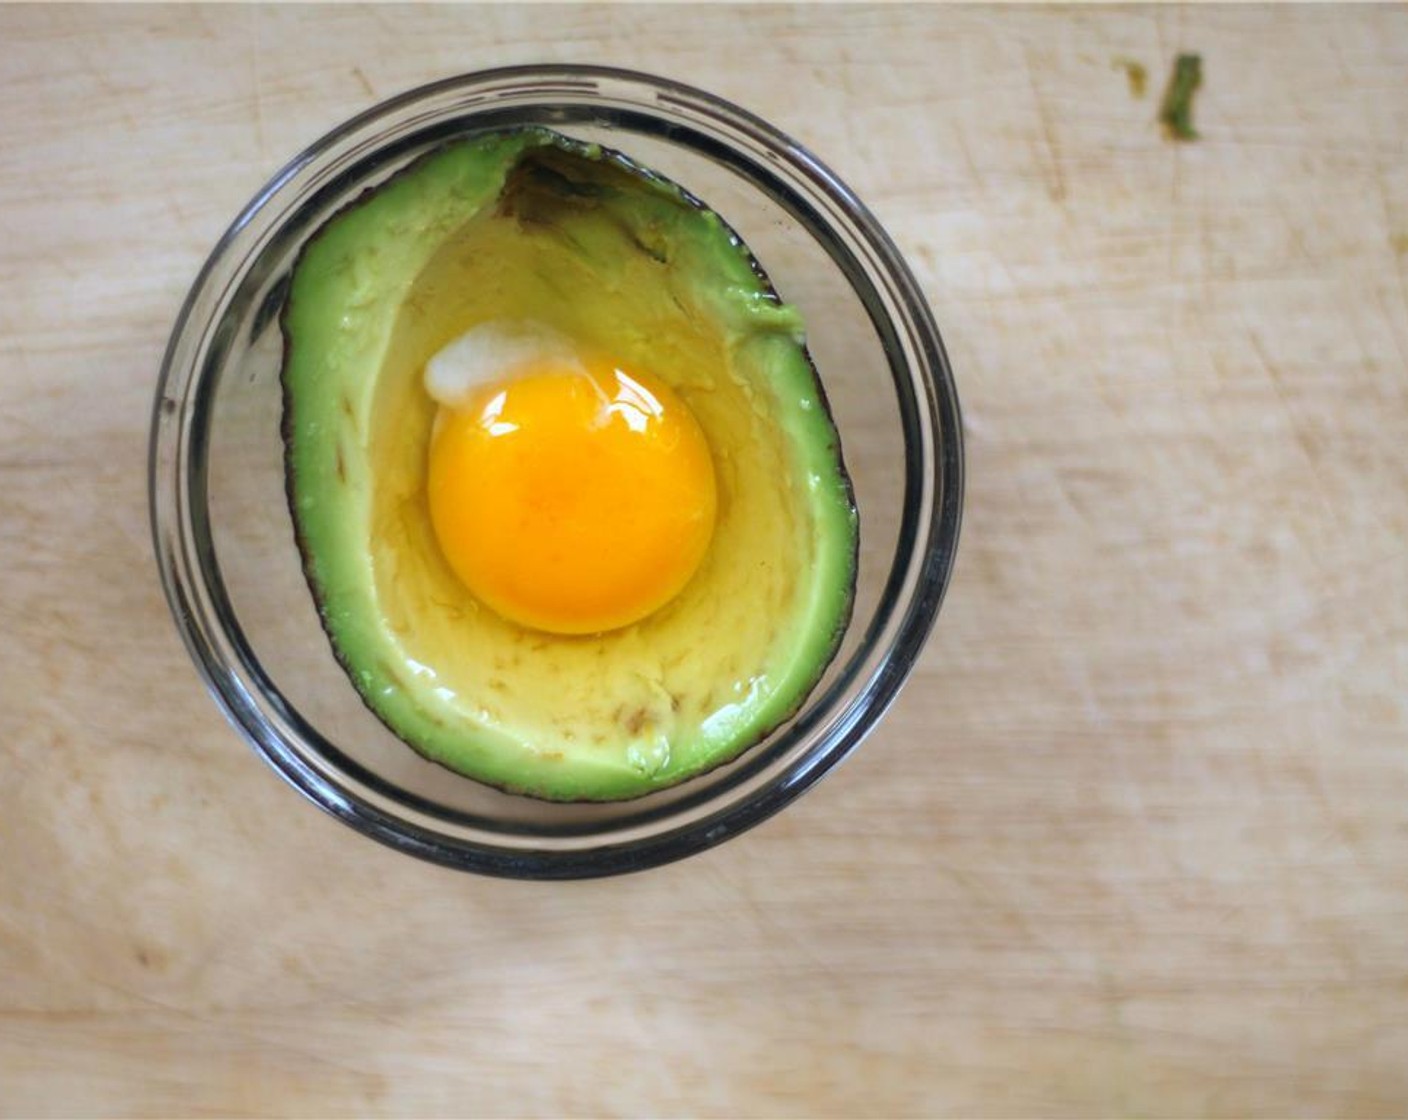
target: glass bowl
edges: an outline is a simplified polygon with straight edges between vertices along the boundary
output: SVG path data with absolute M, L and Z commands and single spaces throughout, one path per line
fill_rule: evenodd
M 153 417 L 149 485 L 156 557 L 175 621 L 202 676 L 230 720 L 272 767 L 314 803 L 360 831 L 403 852 L 461 869 L 502 876 L 544 879 L 598 876 L 642 869 L 706 849 L 764 820 L 811 786 L 864 739 L 909 674 L 936 617 L 953 562 L 960 522 L 963 465 L 958 400 L 939 335 L 918 286 L 891 241 L 856 197 L 808 151 L 758 118 L 708 94 L 663 79 L 606 68 L 552 65 L 500 69 L 437 82 L 382 103 L 334 130 L 292 161 L 245 208 L 209 256 L 180 313 L 161 370 Z M 428 762 L 399 741 L 366 709 L 331 653 L 301 569 L 285 493 L 282 455 L 279 314 L 299 249 L 332 213 L 427 150 L 466 133 L 534 124 L 616 148 L 687 188 L 731 223 L 808 325 L 808 341 L 839 429 L 860 515 L 860 558 L 853 618 L 834 663 L 798 714 L 732 763 L 667 790 L 622 803 L 562 805 L 503 793 Z

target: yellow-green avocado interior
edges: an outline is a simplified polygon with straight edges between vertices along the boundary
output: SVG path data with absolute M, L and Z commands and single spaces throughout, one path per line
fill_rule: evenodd
M 858 523 L 835 429 L 803 342 L 799 315 L 779 300 L 744 246 L 719 217 L 672 184 L 615 154 L 536 128 L 460 140 L 430 153 L 329 220 L 297 262 L 285 310 L 284 419 L 288 489 L 305 570 L 335 652 L 368 706 L 410 747 L 464 775 L 509 790 L 554 800 L 616 800 L 664 788 L 733 758 L 795 712 L 830 662 L 850 615 L 855 576 Z M 426 360 L 467 328 L 496 319 L 530 319 L 665 380 L 689 406 L 708 438 L 719 488 L 715 534 L 701 567 L 679 597 L 637 624 L 602 635 L 565 638 L 520 628 L 480 605 L 448 569 L 430 526 L 423 485 L 435 407 L 421 380 Z

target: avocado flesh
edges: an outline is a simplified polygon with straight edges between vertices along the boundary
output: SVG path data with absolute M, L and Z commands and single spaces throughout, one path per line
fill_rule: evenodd
M 746 250 L 722 221 L 683 192 L 616 155 L 540 129 L 460 141 L 430 154 L 332 219 L 304 250 L 285 309 L 285 431 L 290 499 L 306 572 L 336 654 L 369 707 L 412 748 L 462 774 L 516 792 L 558 800 L 616 800 L 671 785 L 737 756 L 797 710 L 830 661 L 849 616 L 855 575 L 856 515 L 835 432 L 792 309 L 779 302 Z M 471 326 L 492 320 L 533 320 L 667 381 L 696 415 L 713 452 L 720 501 L 714 539 L 699 571 L 678 598 L 639 623 L 607 634 L 570 638 L 522 629 L 479 604 L 450 571 L 433 536 L 423 488 L 436 405 L 422 386 L 425 361 Z

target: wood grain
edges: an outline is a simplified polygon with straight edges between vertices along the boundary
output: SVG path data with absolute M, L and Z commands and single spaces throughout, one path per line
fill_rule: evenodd
M 494 7 L 43 7 L 0 7 L 0 1044 L 0 1114 L 1402 1115 L 1408 1108 L 1408 66 L 1405 8 Z M 144 465 L 149 400 L 164 341 L 186 287 L 225 223 L 281 162 L 340 119 L 410 85 L 471 68 L 540 59 L 601 61 L 655 70 L 727 95 L 809 143 L 873 205 L 917 270 L 947 337 L 967 412 L 970 485 L 959 571 L 921 669 L 880 731 L 839 774 L 761 830 L 684 864 L 620 881 L 536 887 L 455 876 L 386 852 L 304 805 L 246 751 L 203 693 L 166 616 L 147 542 Z M 1197 144 L 1171 145 L 1153 122 L 1159 84 L 1182 49 L 1204 55 Z M 1152 90 L 1132 98 L 1120 58 L 1148 66 Z

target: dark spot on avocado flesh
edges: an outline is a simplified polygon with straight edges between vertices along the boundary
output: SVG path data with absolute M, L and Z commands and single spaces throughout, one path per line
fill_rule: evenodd
M 581 163 L 561 159 L 563 153 L 548 147 L 526 155 L 508 176 L 499 201 L 499 213 L 528 225 L 554 227 L 561 235 L 562 215 L 601 210 L 606 221 L 621 234 L 632 247 L 657 264 L 668 265 L 670 258 L 668 243 L 658 229 L 633 224 L 615 208 L 605 209 L 602 203 L 620 195 L 622 188 L 637 189 L 636 183 L 620 184 L 583 181 Z

